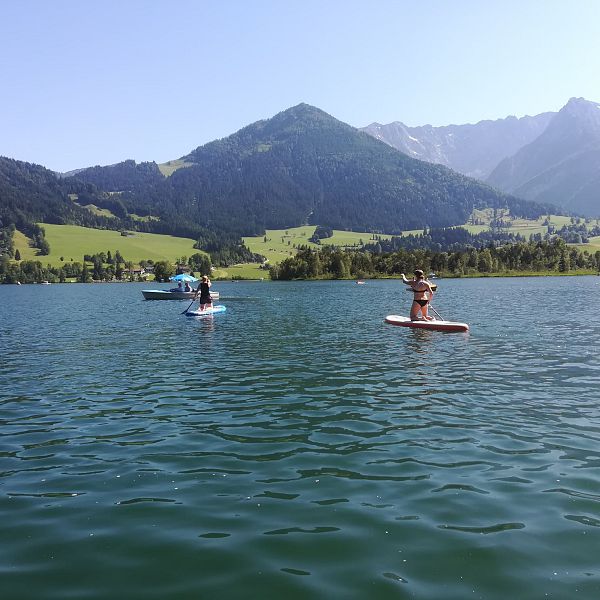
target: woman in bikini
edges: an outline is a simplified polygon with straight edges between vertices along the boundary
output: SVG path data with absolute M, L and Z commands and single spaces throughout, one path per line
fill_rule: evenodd
M 410 286 L 414 293 L 413 303 L 411 307 L 410 316 L 410 320 L 434 320 L 434 317 L 428 316 L 428 303 L 432 300 L 434 292 L 432 285 L 424 278 L 424 272 L 418 269 L 414 271 L 414 278 L 411 280 L 407 280 L 403 272 L 401 275 L 403 283 Z M 419 319 L 418 314 L 420 310 L 423 319 Z

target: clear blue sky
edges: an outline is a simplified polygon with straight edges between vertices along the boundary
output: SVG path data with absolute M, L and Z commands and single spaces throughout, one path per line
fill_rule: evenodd
M 559 110 L 573 95 L 600 102 L 600 0 L 227 0 L 0 0 L 0 154 L 60 171 L 129 159 L 165 161 L 178 157 L 211 140 L 224 137 L 257 120 L 267 118 L 303 101 L 313 105 L 356 127 L 399 120 L 411 125 L 461 123 Z

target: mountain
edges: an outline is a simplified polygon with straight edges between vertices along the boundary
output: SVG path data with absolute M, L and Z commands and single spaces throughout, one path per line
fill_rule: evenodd
M 513 116 L 497 120 L 484 120 L 475 124 L 453 125 L 434 127 L 430 125 L 410 127 L 399 121 L 383 125 L 376 122 L 361 129 L 365 132 L 412 157 L 429 162 L 444 165 L 458 172 L 484 181 L 501 160 L 514 154 L 521 148 L 535 139 L 543 132 L 556 113 L 548 112 L 531 117 L 527 116 L 518 119 Z
M 520 149 L 515 155 L 502 161 L 489 176 L 488 183 L 500 189 L 528 199 L 562 206 L 573 212 L 594 217 L 600 215 L 600 104 L 580 98 L 572 98 L 551 121 L 545 131 L 529 144 Z
M 310 223 L 341 229 L 368 230 L 395 233 L 408 229 L 457 225 L 465 222 L 474 207 L 508 206 L 517 214 L 533 216 L 544 213 L 545 209 L 502 194 L 482 183 L 456 173 L 442 166 L 414 159 L 310 105 L 300 104 L 268 119 L 250 125 L 228 137 L 197 148 L 181 158 L 188 166 L 175 172 L 160 184 L 142 194 L 122 194 L 122 201 L 133 209 L 153 212 L 165 210 L 165 202 L 169 202 L 170 218 L 188 218 L 204 226 L 238 232 L 246 235 L 262 233 L 265 228 L 284 228 Z
M 300 104 L 268 119 L 251 124 L 229 137 L 200 146 L 178 161 L 186 165 L 165 178 L 154 163 L 123 162 L 116 165 L 83 169 L 70 176 L 59 176 L 40 166 L 3 159 L 0 170 L 0 219 L 4 215 L 7 224 L 16 220 L 83 224 L 112 228 L 135 229 L 202 239 L 213 247 L 226 240 L 236 242 L 237 236 L 262 234 L 266 228 L 277 229 L 307 224 L 318 224 L 330 228 L 393 233 L 414 229 L 451 226 L 465 223 L 474 208 L 507 207 L 517 216 L 535 217 L 548 212 L 548 208 L 504 194 L 481 182 L 459 174 L 443 166 L 417 160 L 307 104 Z M 99 217 L 82 207 L 89 204 L 110 209 L 117 218 Z M 135 215 L 157 217 L 141 221 Z

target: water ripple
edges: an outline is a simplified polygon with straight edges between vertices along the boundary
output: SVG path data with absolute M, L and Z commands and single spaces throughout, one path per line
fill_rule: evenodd
M 367 287 L 346 282 L 218 283 L 228 312 L 200 322 L 181 317 L 182 302 L 143 302 L 139 285 L 0 286 L 0 532 L 2 585 L 6 598 L 126 598 L 147 600 L 193 596 L 323 598 L 468 598 L 600 598 L 600 574 L 595 561 L 600 537 L 600 406 L 598 402 L 600 323 L 565 319 L 566 308 L 585 294 L 589 314 L 600 314 L 596 277 L 441 281 L 436 301 L 441 313 L 472 324 L 468 336 L 405 330 L 384 324 L 384 315 L 408 310 L 408 298 L 397 281 L 371 281 Z M 539 307 L 522 317 L 522 305 Z
M 525 528 L 525 524 L 521 523 L 501 523 L 488 526 L 476 527 L 470 527 L 451 525 L 440 525 L 439 528 L 442 529 L 453 530 L 467 533 L 482 534 L 487 534 L 498 533 L 516 529 L 521 529 Z

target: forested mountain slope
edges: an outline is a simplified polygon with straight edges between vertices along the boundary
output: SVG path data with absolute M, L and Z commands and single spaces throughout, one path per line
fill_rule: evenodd
M 70 199 L 77 196 L 79 203 L 88 204 L 96 202 L 101 195 L 95 187 L 84 183 L 76 179 L 63 180 L 58 178 L 54 172 L 41 166 L 0 156 L 0 218 L 5 225 L 12 223 L 26 232 L 32 223 L 41 222 L 60 224 L 68 223 L 94 227 L 106 226 L 109 220 L 104 217 L 98 216 L 74 202 Z
M 143 198 L 133 195 L 124 195 L 130 203 L 146 201 L 145 210 L 155 211 L 168 200 L 172 218 L 191 218 L 205 225 L 237 231 L 247 235 L 261 233 L 266 227 L 275 229 L 310 223 L 341 229 L 368 230 L 391 233 L 428 226 L 440 227 L 464 223 L 474 207 L 509 207 L 514 214 L 533 217 L 545 212 L 545 208 L 505 195 L 477 181 L 458 174 L 444 167 L 413 159 L 364 133 L 309 105 L 300 104 L 269 119 L 255 123 L 226 138 L 201 146 L 182 159 L 193 165 L 179 170 Z
M 98 188 L 109 192 L 143 190 L 164 180 L 163 176 L 155 162 L 147 162 L 137 163 L 133 160 L 129 160 L 109 166 L 98 166 L 81 169 L 75 172 L 63 174 L 66 177 L 71 176 L 87 183 L 92 183 Z

